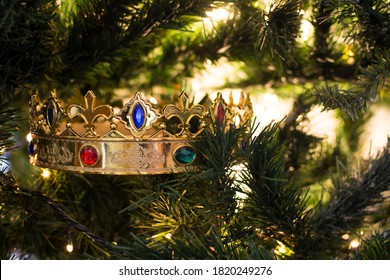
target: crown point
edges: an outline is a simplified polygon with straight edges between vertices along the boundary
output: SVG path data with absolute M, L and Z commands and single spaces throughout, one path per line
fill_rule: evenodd
M 90 92 L 89 90 L 85 96 L 84 96 L 86 107 L 86 109 L 90 108 L 92 111 L 92 109 L 94 106 L 95 101 L 96 97 L 97 96 L 93 93 L 94 92 L 90 90 Z
M 84 97 L 88 98 L 92 98 L 90 97 L 94 98 L 96 97 L 96 96 L 92 90 L 89 90 L 85 95 Z
M 188 96 L 186 92 L 182 91 L 179 96 L 180 101 L 180 105 L 181 109 L 185 109 L 187 104 L 186 105 L 188 98 Z
M 188 96 L 186 92 L 184 91 L 182 91 L 179 96 L 179 98 L 188 98 Z

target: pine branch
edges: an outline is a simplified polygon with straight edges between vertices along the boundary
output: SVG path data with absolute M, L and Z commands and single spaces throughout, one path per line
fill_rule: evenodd
M 15 124 L 17 110 L 10 107 L 11 101 L 8 96 L 4 96 L 0 94 L 0 161 L 3 160 L 1 157 L 4 153 L 12 149 L 13 145 L 14 145 L 14 141 L 12 137 L 16 129 Z
M 358 85 L 349 90 L 339 89 L 338 85 L 336 84 L 332 86 L 327 85 L 325 86 L 315 88 L 313 93 L 316 97 L 318 103 L 323 105 L 326 110 L 340 109 L 349 115 L 352 119 L 356 119 L 361 111 L 366 111 L 369 101 L 373 102 L 376 100 L 380 90 L 385 86 L 390 76 L 390 51 L 386 51 L 381 54 L 383 56 L 373 61 L 374 63 L 361 71 L 361 75 L 359 77 Z
M 335 51 L 331 45 L 331 28 L 335 20 L 331 16 L 333 11 L 335 8 L 330 1 L 316 0 L 318 1 L 313 1 L 313 18 L 312 22 L 314 29 L 314 49 L 311 56 L 312 56 L 320 74 L 322 76 L 326 79 L 332 79 L 334 74 L 332 70 L 334 66 L 335 58 L 334 51 Z
M 57 55 L 54 50 L 54 45 L 56 44 L 55 33 L 52 29 L 53 17 L 56 6 L 55 2 L 50 0 L 28 1 L 16 0 L 0 1 L 0 95 L 12 95 L 20 87 L 46 79 L 47 70 L 55 59 Z
M 287 174 L 285 170 L 285 157 L 286 147 L 279 143 L 278 124 L 270 124 L 263 129 L 257 137 L 253 140 L 248 148 L 248 165 L 242 176 L 242 182 L 249 187 L 251 191 L 247 193 L 248 197 L 243 213 L 246 217 L 248 226 L 258 230 L 258 234 L 267 239 L 273 238 L 271 246 L 276 246 L 276 240 L 282 243 L 291 250 L 295 251 L 294 244 L 298 241 L 294 238 L 305 238 L 305 226 L 309 213 L 306 208 L 306 199 L 297 186 L 287 182 Z
M 362 225 L 364 217 L 370 213 L 369 207 L 383 201 L 384 197 L 383 192 L 389 190 L 390 184 L 390 140 L 384 149 L 366 168 L 362 168 L 359 173 L 350 175 L 348 178 L 341 179 L 338 181 L 334 181 L 334 191 L 332 192 L 329 204 L 323 207 L 319 207 L 317 213 L 312 217 L 311 222 L 314 226 L 313 228 L 317 235 L 313 244 L 317 244 L 318 251 L 324 250 L 323 246 L 331 246 L 330 240 L 332 240 L 333 244 L 336 248 L 338 243 L 331 237 L 341 236 L 343 232 L 358 228 Z
M 299 60 L 294 49 L 293 41 L 299 32 L 300 17 L 298 13 L 299 4 L 293 1 L 280 1 L 273 6 L 273 10 L 269 12 L 269 18 L 261 8 L 254 7 L 252 1 L 231 1 L 235 4 L 229 8 L 231 15 L 226 21 L 214 23 L 212 29 L 206 31 L 201 28 L 194 28 L 193 32 L 170 32 L 158 42 L 158 46 L 150 53 L 143 67 L 150 77 L 148 82 L 152 84 L 178 83 L 185 77 L 192 76 L 195 69 L 203 68 L 205 61 L 217 62 L 220 58 L 225 57 L 232 61 L 243 61 L 248 68 L 248 75 L 253 75 L 257 83 L 265 83 L 271 78 L 285 75 L 286 68 L 292 67 L 295 74 L 299 72 L 295 64 Z M 276 71 L 269 71 L 264 65 L 275 65 Z M 126 71 L 120 72 L 126 76 L 130 76 L 131 70 Z M 265 40 L 266 44 L 261 45 Z
M 332 87 L 328 85 L 314 88 L 313 95 L 317 98 L 317 102 L 323 106 L 325 110 L 332 110 L 339 109 L 343 111 L 349 115 L 353 119 L 357 119 L 359 112 L 367 110 L 367 104 L 368 100 L 363 94 L 354 90 L 349 90 L 339 89 L 338 84 L 334 84 Z
M 387 84 L 390 77 L 390 49 L 382 52 L 372 60 L 372 64 L 371 64 L 366 68 L 362 69 L 361 74 L 359 77 L 359 87 L 365 99 L 369 99 L 374 102 L 377 98 L 381 89 Z
M 293 1 L 287 0 L 285 1 L 277 1 L 270 7 L 270 11 L 264 15 L 266 19 L 260 32 L 260 38 L 258 45 L 261 49 L 268 48 L 271 52 L 271 54 L 275 54 L 279 56 L 284 60 L 291 59 L 290 52 L 291 48 L 295 45 L 295 39 L 299 36 L 301 17 L 298 12 L 300 7 L 300 1 Z
M 150 1 L 99 1 L 95 0 L 90 2 L 88 6 L 81 6 L 73 17 L 73 23 L 66 46 L 64 50 L 67 68 L 62 74 L 79 82 L 84 82 L 96 84 L 98 77 L 103 76 L 109 77 L 113 75 L 115 69 L 122 68 L 123 63 L 135 73 L 139 71 L 142 55 L 147 55 L 158 43 L 154 36 L 163 30 L 172 29 L 187 30 L 189 23 L 204 15 L 205 11 L 213 6 L 214 1 L 204 1 L 196 0 L 188 1 L 180 0 L 170 1 L 166 0 Z
M 2 200 L 5 206 L 3 210 L 5 215 L 2 218 L 2 226 L 5 226 L 9 221 L 5 218 L 10 218 L 10 211 L 12 212 L 20 210 L 26 212 L 32 212 L 29 208 L 33 198 L 37 198 L 41 207 L 43 205 L 49 206 L 52 210 L 61 220 L 67 224 L 69 230 L 73 228 L 77 231 L 84 234 L 93 241 L 92 242 L 99 246 L 105 251 L 110 250 L 111 246 L 107 241 L 89 230 L 89 229 L 71 217 L 53 200 L 39 190 L 35 191 L 19 186 L 17 182 L 9 175 L 0 174 L 0 183 Z M 8 230 L 9 234 L 12 234 L 12 225 Z M 33 215 L 25 218 L 28 219 L 33 219 Z M 42 188 L 44 181 L 42 181 L 41 185 L 38 189 Z
M 211 236 L 197 236 L 196 234 L 187 232 L 184 239 L 177 240 L 174 238 L 168 243 L 172 249 L 174 258 L 177 259 L 192 259 L 215 260 L 248 260 L 252 259 L 261 260 L 269 260 L 273 259 L 272 254 L 262 246 L 260 246 L 250 239 L 246 240 L 244 239 L 239 242 L 236 241 L 229 243 L 224 242 L 218 234 L 212 232 Z
M 231 127 L 226 130 L 226 124 L 216 124 L 205 129 L 202 141 L 192 143 L 197 151 L 197 157 L 204 166 L 204 170 L 200 172 L 191 172 L 175 175 L 172 180 L 164 181 L 145 193 L 120 212 L 126 211 L 138 221 L 133 227 L 140 234 L 145 235 L 149 247 L 160 252 L 165 251 L 168 243 L 176 258 L 185 258 L 195 249 L 194 255 L 210 258 L 211 235 L 215 234 L 221 237 L 227 226 L 233 218 L 236 208 L 234 180 L 231 169 L 237 162 L 237 145 L 241 140 L 245 127 L 238 129 Z M 236 244 L 238 250 L 239 242 L 245 235 L 229 242 Z M 199 239 L 195 236 L 203 236 Z M 198 246 L 194 247 L 194 241 Z
M 335 186 L 335 190 L 332 194 L 331 202 L 327 208 L 322 210 L 318 219 L 320 223 L 319 226 L 324 226 L 328 227 L 331 225 L 336 228 L 340 228 L 347 229 L 352 227 L 355 223 L 360 224 L 362 221 L 362 217 L 368 213 L 366 209 L 367 207 L 380 201 L 384 198 L 380 193 L 389 189 L 390 185 L 390 140 L 380 155 L 378 155 L 376 159 L 369 163 L 369 167 L 360 171 L 361 176 L 352 176 L 346 180 L 342 180 L 341 182 L 334 182 Z
M 341 0 L 337 1 L 332 1 L 336 9 L 335 18 L 341 22 L 347 20 L 345 27 L 349 29 L 349 39 L 360 42 L 360 44 L 365 51 L 369 54 L 376 51 L 377 48 L 384 50 L 388 49 L 390 46 L 390 4 L 385 0 L 372 1 L 370 0 L 357 1 L 349 0 Z
M 367 260 L 390 260 L 390 237 L 388 231 L 381 233 L 377 232 L 369 239 L 363 240 L 362 246 L 356 255 L 356 259 Z
M 308 120 L 307 114 L 308 114 L 315 103 L 316 99 L 309 91 L 307 91 L 297 96 L 292 109 L 281 124 L 280 136 L 280 140 L 287 145 L 289 152 L 286 161 L 286 168 L 298 171 L 302 165 L 306 170 L 306 163 L 314 159 L 313 158 L 309 151 L 312 150 L 318 145 L 322 139 L 310 134 L 303 130 L 301 123 Z

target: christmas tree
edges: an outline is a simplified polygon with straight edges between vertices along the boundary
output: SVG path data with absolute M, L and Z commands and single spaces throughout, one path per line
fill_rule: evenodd
M 389 217 L 390 141 L 375 153 L 362 140 L 378 111 L 388 112 L 390 63 L 390 4 L 384 0 L 243 1 L 181 0 L 12 0 L 0 2 L 0 151 L 2 166 L 0 177 L 0 258 L 77 259 L 390 259 Z M 232 125 L 223 117 L 204 128 L 201 143 L 194 143 L 202 168 L 179 173 L 135 175 L 103 175 L 40 168 L 29 163 L 26 136 L 30 130 L 28 113 L 31 94 L 37 91 L 43 99 L 54 89 L 67 104 L 93 90 L 100 103 L 120 107 L 139 90 L 160 104 L 172 103 L 183 90 L 198 103 L 207 100 L 203 96 L 227 92 L 224 100 L 235 99 L 236 88 L 250 94 L 256 118 L 243 124 Z M 333 116 L 338 126 L 319 135 L 310 130 L 315 110 L 322 121 Z M 271 115 L 282 105 L 274 100 L 293 100 L 287 112 Z M 389 131 L 387 120 L 376 120 L 382 131 Z M 324 137 L 333 132 L 333 140 Z M 227 71 L 225 77 L 220 75 L 222 70 Z

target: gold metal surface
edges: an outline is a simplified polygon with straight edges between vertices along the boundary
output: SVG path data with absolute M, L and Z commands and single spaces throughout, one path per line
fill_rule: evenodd
M 185 145 L 189 145 L 187 140 L 175 139 L 162 141 L 161 139 L 153 139 L 141 141 L 131 140 L 127 139 L 119 142 L 118 139 L 97 139 L 93 140 L 88 138 L 76 139 L 54 139 L 50 137 L 33 135 L 33 139 L 37 150 L 41 150 L 34 159 L 32 163 L 38 166 L 53 169 L 90 173 L 109 174 L 123 175 L 140 174 L 163 174 L 183 172 L 187 170 L 192 170 L 197 167 L 178 163 L 173 156 L 173 151 Z M 97 162 L 91 166 L 87 166 L 83 164 L 79 156 L 82 148 L 88 145 L 94 147 L 101 153 L 98 157 Z
M 84 97 L 84 104 L 71 104 L 65 111 L 54 90 L 49 97 L 41 103 L 36 92 L 32 96 L 30 103 L 30 126 L 34 150 L 34 154 L 30 155 L 30 162 L 40 167 L 86 173 L 126 175 L 137 174 L 159 174 L 176 173 L 199 169 L 196 153 L 195 160 L 188 163 L 180 163 L 175 157 L 175 152 L 182 147 L 187 146 L 192 147 L 191 143 L 199 140 L 206 125 L 212 125 L 211 119 L 215 120 L 216 107 L 220 104 L 224 105 L 225 119 L 232 123 L 235 116 L 239 116 L 241 120 L 246 119 L 252 112 L 246 112 L 251 106 L 249 99 L 241 99 L 241 105 L 226 104 L 220 94 L 212 104 L 209 112 L 201 105 L 188 106 L 188 97 L 184 92 L 180 95 L 178 106 L 171 104 L 165 106 L 160 114 L 140 93 L 136 93 L 132 99 L 124 105 L 118 114 L 114 115 L 112 107 L 108 105 L 95 106 L 96 100 L 95 94 L 90 90 Z M 85 146 L 93 146 L 99 155 L 97 161 L 91 165 L 84 165 L 79 154 Z M 167 130 L 168 123 L 171 118 L 179 119 L 178 130 L 173 134 Z M 133 119 L 136 106 L 138 110 L 142 109 L 142 126 L 136 125 Z M 192 122 L 195 117 L 198 122 Z

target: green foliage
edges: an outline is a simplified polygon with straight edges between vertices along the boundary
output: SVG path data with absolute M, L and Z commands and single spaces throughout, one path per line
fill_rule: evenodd
M 343 170 L 340 170 L 341 174 L 333 180 L 334 189 L 331 193 L 331 196 L 327 205 L 319 207 L 313 217 L 311 222 L 319 233 L 315 243 L 317 247 L 326 246 L 331 250 L 336 250 L 336 252 L 342 250 L 342 240 L 329 242 L 331 236 L 341 236 L 346 231 L 350 231 L 354 228 L 358 228 L 363 225 L 364 217 L 370 214 L 373 208 L 369 208 L 370 205 L 375 205 L 383 201 L 387 197 L 383 192 L 387 190 L 390 184 L 389 167 L 390 155 L 389 151 L 390 145 L 389 141 L 386 148 L 372 160 L 362 165 L 360 170 L 356 171 L 352 174 L 343 174 Z
M 16 109 L 24 108 L 16 101 L 15 94 L 25 94 L 35 86 L 43 93 L 56 86 L 64 99 L 91 88 L 108 102 L 115 97 L 113 93 L 119 86 L 150 89 L 157 85 L 171 87 L 190 77 L 207 62 L 216 63 L 222 58 L 228 62 L 238 61 L 248 76 L 238 85 L 259 84 L 276 87 L 282 84 L 314 83 L 296 98 L 293 109 L 283 121 L 270 124 L 255 132 L 255 124 L 247 135 L 247 127 L 237 128 L 228 124 L 214 123 L 204 131 L 202 140 L 193 144 L 204 170 L 175 174 L 140 176 L 106 176 L 54 171 L 49 179 L 42 180 L 37 171 L 17 179 L 10 174 L 0 174 L 0 257 L 7 259 L 12 248 L 19 248 L 25 254 L 31 253 L 43 259 L 330 259 L 352 257 L 347 242 L 341 236 L 359 231 L 371 219 L 375 208 L 387 198 L 390 181 L 389 145 L 375 158 L 367 162 L 350 159 L 357 150 L 362 128 L 369 116 L 364 113 L 371 102 L 379 100 L 387 92 L 389 73 L 389 4 L 384 1 L 276 1 L 268 9 L 258 1 L 111 0 L 73 1 L 26 1 L 0 1 L 0 155 L 14 146 Z M 327 146 L 322 140 L 302 128 L 300 122 L 309 121 L 307 114 L 318 103 L 328 110 L 338 110 L 341 122 L 336 146 Z M 359 259 L 388 259 L 388 235 L 384 232 L 367 239 L 355 257 Z M 299 41 L 302 11 L 311 11 L 314 34 L 313 44 Z M 207 29 L 201 19 L 215 7 L 225 7 L 232 12 L 228 18 Z M 74 253 L 68 254 L 63 250 L 70 236 L 74 246 Z M 376 214 L 375 221 L 386 227 L 386 217 Z M 353 60 L 345 58 L 346 48 L 354 51 Z M 341 78 L 352 86 L 343 88 L 337 83 Z M 309 195 L 319 195 L 315 200 Z
M 47 0 L 35 1 L 26 1 L 12 0 L 10 1 L 0 1 L 0 8 L 0 91 L 1 96 L 11 95 L 16 90 L 33 83 L 45 80 L 48 74 L 47 69 L 51 67 L 52 61 L 56 59 L 57 54 L 54 52 L 57 43 L 53 26 L 53 16 L 55 9 L 55 5 L 54 1 Z
M 340 109 L 349 115 L 352 119 L 356 119 L 359 112 L 367 109 L 367 99 L 358 92 L 351 90 L 347 90 L 339 89 L 338 85 L 336 84 L 332 86 L 328 85 L 314 89 L 314 94 L 318 99 L 318 103 L 324 106 L 325 109 L 330 110 Z
M 272 237 L 272 244 L 268 246 L 276 246 L 276 241 L 280 242 L 293 251 L 296 237 L 300 238 L 305 235 L 304 228 L 309 212 L 306 208 L 306 197 L 295 184 L 288 182 L 285 167 L 285 159 L 286 147 L 279 142 L 278 129 L 278 124 L 274 124 L 265 127 L 249 146 L 248 151 L 248 164 L 242 175 L 243 179 L 243 183 L 247 185 L 250 190 L 247 194 L 248 198 L 243 210 L 245 214 L 248 225 L 257 231 L 270 242 L 269 238 Z
M 390 38 L 389 34 L 390 18 L 389 19 L 390 7 L 388 1 L 382 0 L 374 1 L 370 0 L 356 1 L 348 0 L 350 1 L 341 0 L 343 1 L 332 1 L 336 10 L 336 19 L 342 22 L 347 20 L 345 27 L 348 28 L 349 39 L 359 41 L 361 47 L 366 49 L 369 52 L 375 52 L 377 48 L 381 48 L 385 49 L 390 47 Z
M 271 53 L 280 56 L 283 60 L 287 59 L 291 59 L 290 55 L 291 51 L 295 44 L 296 38 L 298 37 L 300 30 L 301 16 L 299 15 L 300 1 L 277 1 L 271 5 L 269 12 L 264 15 L 266 19 L 262 25 L 260 31 L 260 36 L 258 44 L 261 49 L 267 48 Z
M 353 119 L 357 119 L 359 112 L 367 110 L 368 102 L 371 101 L 375 101 L 381 89 L 385 87 L 390 74 L 390 53 L 386 51 L 381 54 L 384 56 L 373 61 L 373 64 L 364 69 L 359 77 L 359 83 L 350 89 L 339 89 L 338 85 L 336 84 L 332 86 L 327 85 L 325 86 L 314 88 L 314 94 L 318 100 L 317 102 L 323 105 L 327 109 L 334 109 L 338 108 L 347 113 Z
M 390 239 L 387 232 L 381 233 L 377 232 L 369 239 L 363 240 L 363 244 L 356 257 L 357 259 L 368 260 L 389 260 L 390 258 Z
M 0 96 L 0 161 L 3 160 L 1 157 L 5 152 L 10 150 L 13 146 L 14 142 L 12 138 L 15 127 L 15 121 L 17 110 L 13 109 L 10 105 L 10 101 L 8 97 L 4 97 Z

